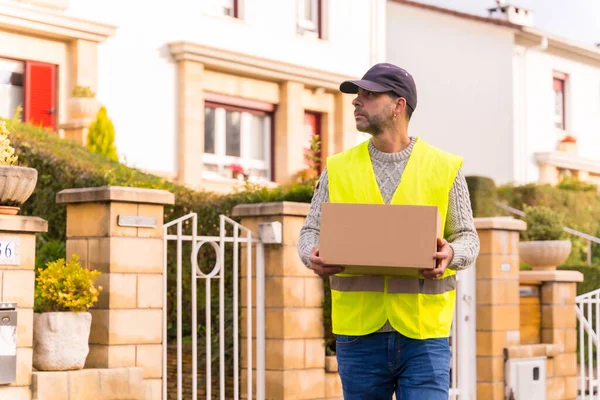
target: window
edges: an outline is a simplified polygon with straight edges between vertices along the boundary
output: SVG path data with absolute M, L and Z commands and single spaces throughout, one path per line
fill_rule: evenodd
M 210 0 L 208 4 L 211 13 L 217 15 L 222 15 L 231 17 L 238 18 L 238 0 Z
M 7 118 L 12 118 L 14 115 L 16 110 L 19 106 L 23 107 L 24 103 L 24 63 L 22 62 L 0 58 L 0 117 Z
M 562 130 L 566 130 L 565 115 L 565 91 L 566 75 L 557 73 L 555 73 L 553 79 L 554 101 L 554 123 L 555 127 Z
M 204 148 L 203 160 L 204 164 L 204 174 L 208 177 L 216 178 L 230 176 L 231 166 L 238 163 L 248 176 L 250 181 L 272 181 L 271 160 L 272 113 L 260 110 L 247 109 L 235 106 L 228 106 L 207 101 L 205 105 Z
M 20 61 L 0 58 L 0 117 L 10 118 L 14 116 L 17 107 L 22 106 L 22 116 L 26 122 L 54 129 L 56 122 L 56 95 L 57 69 L 56 65 L 30 61 Z
M 322 10 L 321 3 L 322 0 L 297 0 L 297 25 L 298 33 L 303 34 L 311 34 L 319 38 L 322 38 L 321 25 L 321 14 Z

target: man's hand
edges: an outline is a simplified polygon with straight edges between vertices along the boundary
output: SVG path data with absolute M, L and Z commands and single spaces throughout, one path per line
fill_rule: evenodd
M 323 260 L 319 256 L 319 246 L 312 247 L 311 253 L 309 259 L 310 267 L 315 273 L 321 277 L 326 277 L 337 274 L 343 272 L 344 268 L 339 266 L 325 265 Z
M 436 267 L 431 270 L 421 270 L 421 274 L 426 278 L 431 279 L 436 279 L 443 274 L 453 258 L 453 250 L 445 239 L 439 238 L 437 240 L 437 252 L 433 254 L 433 259 L 436 259 Z

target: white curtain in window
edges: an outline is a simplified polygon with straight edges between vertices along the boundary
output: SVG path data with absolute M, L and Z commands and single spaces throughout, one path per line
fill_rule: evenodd
M 13 118 L 15 111 L 19 105 L 23 106 L 24 96 L 24 64 L 18 61 L 3 59 L 0 58 L 0 117 L 7 118 Z
M 227 110 L 223 108 L 205 107 L 205 151 L 203 155 L 204 168 L 204 174 L 208 177 L 216 178 L 220 176 L 228 176 L 228 169 L 234 164 L 239 164 L 243 168 L 245 173 L 250 175 L 250 180 L 261 181 L 271 180 L 271 123 L 272 119 L 271 115 L 257 114 L 251 112 Z

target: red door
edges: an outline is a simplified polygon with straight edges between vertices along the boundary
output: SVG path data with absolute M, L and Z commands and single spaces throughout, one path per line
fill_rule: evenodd
M 27 61 L 25 75 L 25 103 L 24 112 L 25 122 L 44 127 L 54 130 L 56 121 L 56 65 L 30 61 Z
M 310 155 L 310 150 L 311 140 L 313 136 L 318 135 L 322 141 L 321 132 L 321 115 L 318 113 L 309 112 L 305 112 L 304 116 L 304 120 L 305 132 L 307 142 L 304 150 L 305 160 L 305 165 L 310 168 L 314 167 L 306 160 L 306 157 Z M 321 162 L 317 167 L 318 172 L 320 173 L 322 169 L 321 166 Z M 320 157 L 320 152 L 316 156 Z

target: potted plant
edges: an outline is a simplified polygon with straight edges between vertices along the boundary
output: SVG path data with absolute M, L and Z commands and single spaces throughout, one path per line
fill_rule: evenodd
M 230 167 L 229 167 L 232 173 L 232 176 L 234 179 L 243 180 L 247 179 L 247 175 L 246 175 L 242 166 L 243 165 L 237 164 L 231 164 Z
M 87 86 L 81 86 L 77 85 L 72 91 L 71 96 L 68 100 L 68 104 L 69 114 L 72 120 L 90 120 L 96 115 L 100 106 L 98 101 L 95 98 L 95 93 Z
M 36 186 L 38 173 L 36 169 L 17 165 L 18 158 L 15 154 L 15 149 L 11 146 L 9 137 L 10 133 L 6 125 L 6 121 L 0 120 L 0 214 L 13 215 L 19 211 L 21 204 L 25 202 L 31 195 Z
M 33 366 L 39 371 L 59 371 L 83 369 L 89 350 L 88 342 L 90 333 L 92 317 L 88 310 L 97 300 L 102 287 L 94 285 L 94 280 L 100 275 L 99 271 L 86 269 L 80 266 L 78 255 L 74 254 L 67 264 L 63 258 L 47 263 L 47 268 L 38 272 L 35 291 L 33 341 Z
M 570 135 L 566 135 L 559 143 L 558 148 L 558 150 L 564 152 L 572 154 L 577 154 L 577 140 L 574 136 Z
M 565 261 L 569 256 L 571 251 L 572 245 L 571 241 L 567 239 L 567 234 L 564 230 L 564 222 L 562 214 L 557 213 L 548 207 L 542 206 L 531 207 L 525 206 L 525 215 L 523 219 L 527 224 L 527 229 L 520 233 L 519 251 L 521 260 L 527 263 L 535 270 L 553 270 Z

